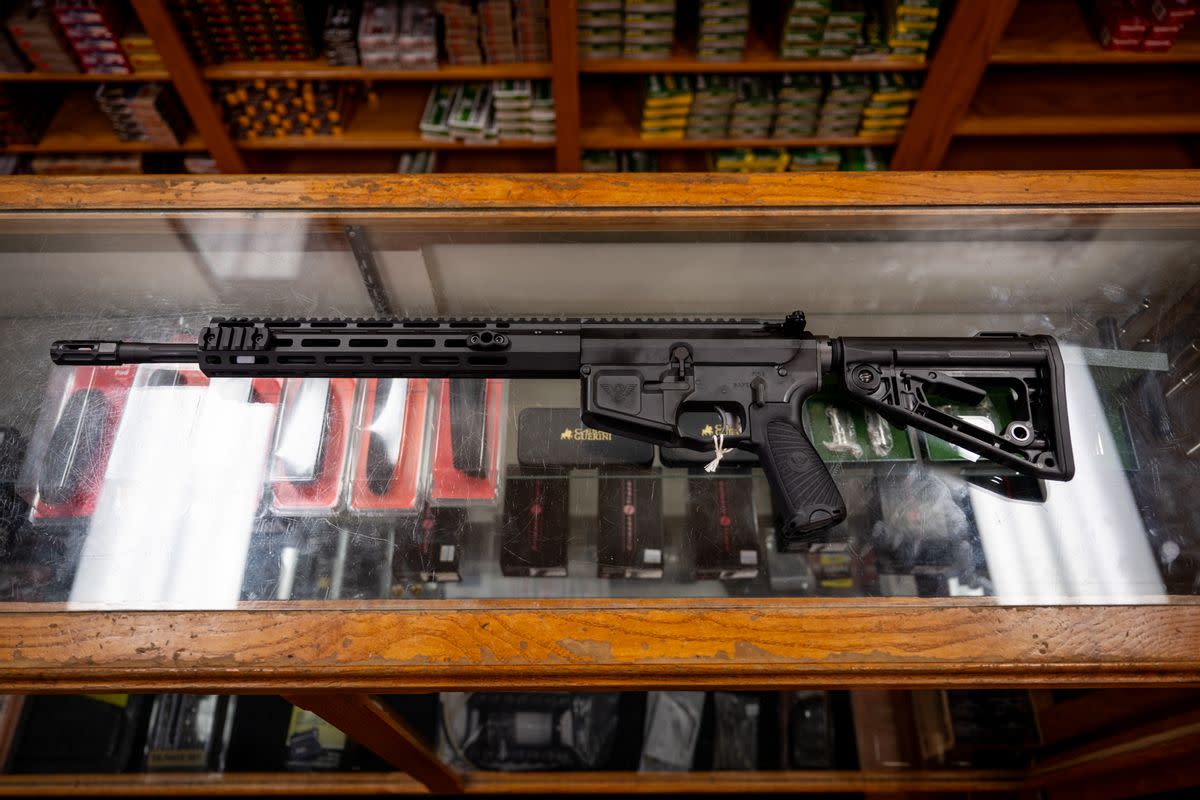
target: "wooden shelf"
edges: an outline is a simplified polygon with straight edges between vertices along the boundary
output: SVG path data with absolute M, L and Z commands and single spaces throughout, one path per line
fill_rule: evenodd
M 251 166 L 257 172 L 289 174 L 365 175 L 395 173 L 401 150 L 383 149 L 343 150 L 325 149 L 321 150 L 259 150 L 253 154 Z M 529 173 L 554 171 L 553 151 L 549 150 L 500 149 L 482 147 L 440 150 L 437 157 L 436 173 Z
M 579 71 L 587 74 L 709 73 L 722 73 L 839 72 L 923 71 L 926 63 L 900 59 L 854 60 L 838 59 L 786 60 L 779 57 L 778 48 L 770 43 L 761 29 L 754 29 L 749 35 L 744 60 L 737 62 L 717 62 L 701 61 L 696 58 L 696 49 L 693 41 L 676 41 L 673 54 L 669 58 L 651 60 L 619 59 L 579 60 Z
M 1102 114 L 1081 114 L 1011 115 L 993 117 L 968 115 L 955 130 L 955 136 L 1036 136 L 1115 135 L 1154 135 L 1166 133 L 1200 133 L 1200 113 L 1175 113 L 1106 115 Z
M 508 173 L 551 173 L 555 171 L 554 154 L 552 150 L 496 150 L 492 148 L 477 147 L 448 150 L 439 152 L 436 172 L 443 173 L 503 174 Z
M 1181 39 L 1167 53 L 1147 53 L 1105 50 L 1100 46 L 1091 27 L 1083 14 L 1079 0 L 1025 0 L 1018 5 L 1004 36 L 991 57 L 991 63 L 1001 65 L 1102 64 L 1167 64 L 1200 63 L 1200 25 L 1193 23 L 1185 27 Z
M 233 62 L 204 68 L 203 75 L 210 80 L 269 79 L 295 79 L 409 81 L 453 81 L 519 79 L 549 79 L 552 73 L 551 63 L 531 63 L 468 65 L 441 65 L 435 70 L 377 70 L 360 67 L 332 66 L 322 60 L 308 61 L 246 62 Z
M 1158 135 L 1200 133 L 1200 100 L 1194 73 L 1184 67 L 1099 67 L 1083 70 L 1069 68 L 1028 70 L 1014 69 L 986 74 L 965 117 L 955 127 L 956 136 L 1095 135 L 1138 134 Z
M 379 108 L 369 108 L 365 101 L 361 101 L 342 134 L 310 137 L 292 136 L 259 139 L 251 141 L 239 141 L 239 147 L 245 150 L 292 150 L 315 149 L 378 150 L 382 149 L 487 150 L 507 149 L 524 150 L 553 150 L 554 142 L 535 142 L 520 140 L 502 140 L 496 145 L 470 144 L 454 141 L 435 141 L 421 138 L 419 123 L 428 95 L 427 88 L 411 86 L 394 86 L 380 92 Z
M 1015 792 L 1023 788 L 1023 772 L 994 770 L 896 770 L 850 771 L 814 770 L 792 771 L 644 773 L 630 772 L 510 773 L 475 772 L 466 777 L 466 794 L 561 794 L 566 786 L 574 793 L 634 793 L 638 794 L 744 792 L 794 793 L 863 792 Z M 341 795 L 427 794 L 425 787 L 405 773 L 192 773 L 52 775 L 0 775 L 0 796 L 72 795 L 77 796 L 220 795 L 266 794 L 300 796 Z
M 395 131 L 350 131 L 341 136 L 285 137 L 239 142 L 239 147 L 244 150 L 265 151 L 292 150 L 425 150 L 471 150 L 475 151 L 532 150 L 554 150 L 554 143 L 513 140 L 502 140 L 493 145 L 464 143 L 455 141 L 439 141 L 422 139 L 416 132 L 411 134 Z
M 736 74 L 802 72 L 864 72 L 923 71 L 926 65 L 907 61 L 886 60 L 856 61 L 816 59 L 808 60 L 795 60 L 767 59 L 736 62 L 707 62 L 697 60 L 688 53 L 682 52 L 667 59 L 653 60 L 630 60 L 622 59 L 580 60 L 580 72 L 584 74 L 643 74 L 666 73 L 732 73 Z
M 953 142 L 939 169 L 948 170 L 1059 170 L 1110 169 L 1193 169 L 1200 165 L 1200 151 L 1196 151 L 1185 136 L 1110 136 L 997 137 L 958 137 Z
M 0 82 L 47 83 L 92 83 L 167 81 L 171 76 L 165 71 L 148 71 L 123 74 L 54 73 L 33 71 L 35 72 L 18 73 L 0 72 Z
M 159 152 L 202 152 L 207 148 L 194 131 L 189 133 L 181 145 L 160 145 L 141 142 L 123 142 L 118 139 L 109 120 L 88 91 L 73 91 L 67 95 L 40 142 L 34 145 L 9 145 L 4 151 L 11 153 L 136 153 Z
M 192 63 L 167 11 L 153 12 L 156 43 L 171 69 L 111 76 L 74 73 L 0 73 L 0 81 L 15 85 L 44 83 L 84 91 L 100 82 L 174 81 L 198 129 L 179 147 L 119 142 L 94 104 L 73 98 L 39 145 L 13 145 L 8 153 L 107 153 L 212 151 L 226 171 L 245 169 L 240 151 L 280 154 L 257 162 L 291 169 L 304 161 L 282 156 L 310 150 L 326 172 L 335 169 L 326 155 L 360 150 L 363 157 L 350 171 L 379 163 L 386 171 L 386 152 L 425 148 L 456 153 L 453 167 L 482 172 L 524 166 L 542 172 L 547 152 L 554 152 L 558 168 L 576 167 L 578 149 L 643 149 L 678 153 L 667 161 L 700 170 L 703 150 L 739 147 L 864 146 L 898 146 L 899 153 L 929 153 L 920 166 L 935 167 L 944 150 L 925 141 L 931 131 L 968 138 L 1099 136 L 1184 136 L 1200 133 L 1200 102 L 1193 65 L 1200 65 L 1200 24 L 1192 23 L 1171 52 L 1158 54 L 1106 51 L 1099 46 L 1078 0 L 1009 0 L 994 14 L 992 41 L 1005 31 L 990 58 L 968 19 L 952 31 L 951 20 L 966 14 L 944 15 L 943 60 L 933 53 L 928 64 L 889 58 L 877 60 L 783 60 L 778 49 L 781 9 L 768 4 L 755 5 L 744 60 L 733 64 L 697 61 L 694 15 L 683 14 L 671 56 L 651 61 L 615 59 L 577 61 L 577 43 L 558 42 L 555 62 L 455 66 L 444 64 L 433 70 L 382 70 L 330 66 L 322 60 L 237 62 L 201 68 Z M 768 74 L 841 71 L 854 72 L 898 71 L 935 74 L 935 65 L 961 77 L 963 65 L 953 46 L 958 41 L 980 52 L 980 64 L 991 64 L 977 91 L 974 82 L 961 98 L 948 98 L 944 82 L 933 81 L 926 113 L 902 135 L 827 138 L 687 140 L 643 140 L 638 133 L 640 109 L 628 107 L 643 75 L 654 73 Z M 550 79 L 558 68 L 555 86 L 565 109 L 558 142 L 505 141 L 492 145 L 422 140 L 417 125 L 430 82 L 507 79 Z M 289 137 L 231 143 L 211 97 L 211 80 L 290 79 L 373 82 L 386 93 L 379 109 L 361 107 L 341 136 Z M 983 158 L 985 148 L 976 148 L 966 160 L 983 168 L 1021 162 L 1008 148 L 993 166 Z M 1153 159 L 1154 163 L 1183 164 L 1187 142 L 1176 141 L 1169 155 Z M 595 87 L 615 94 L 625 105 L 592 101 Z M 573 40 L 574 16 L 566 16 L 555 37 Z M 581 115 L 574 112 L 577 85 L 582 96 Z M 949 115 L 927 111 L 934 107 L 958 109 Z M 478 153 L 509 153 L 493 161 Z M 1028 163 L 1054 163 L 1042 154 Z M 1097 166 L 1115 161 L 1109 150 Z M 1114 163 L 1143 163 L 1119 158 Z M 1091 163 L 1076 157 L 1071 164 Z
M 606 130 L 584 131 L 580 137 L 584 149 L 593 150 L 615 149 L 682 150 L 741 148 L 827 146 L 890 146 L 895 144 L 899 137 L 892 136 L 862 137 L 818 137 L 775 139 L 668 140 L 656 139 L 641 139 L 635 130 L 626 133 Z
M 783 139 L 753 139 L 683 140 L 643 139 L 640 135 L 640 107 L 635 93 L 623 92 L 618 88 L 605 85 L 584 87 L 580 138 L 583 149 L 609 149 L 704 150 L 744 147 L 860 146 L 886 146 L 894 144 L 898 137 L 891 135 L 867 137 L 806 137 Z

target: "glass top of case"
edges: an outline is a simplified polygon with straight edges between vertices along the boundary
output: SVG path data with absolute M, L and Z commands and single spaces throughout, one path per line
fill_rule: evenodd
M 355 602 L 377 608 L 417 599 L 546 598 L 985 596 L 1007 603 L 1152 602 L 1200 592 L 1200 300 L 1200 227 L 1143 211 L 1007 213 L 979 211 L 814 217 L 794 226 L 644 224 L 565 230 L 560 226 L 392 225 L 386 213 L 355 219 L 327 214 L 221 212 L 0 217 L 0 610 L 47 602 L 71 608 L 236 608 L 277 601 Z M 786 541 L 756 457 L 735 450 L 706 472 L 716 453 L 662 448 L 585 426 L 580 418 L 580 380 L 567 378 L 210 378 L 192 365 L 52 367 L 50 342 L 70 338 L 187 341 L 213 317 L 781 317 L 804 309 L 809 331 L 827 336 L 964 337 L 988 330 L 1052 335 L 1060 342 L 1075 473 L 1070 482 L 1044 481 L 997 468 L 958 446 L 888 423 L 828 386 L 805 403 L 799 418 L 845 500 L 848 518 L 813 541 Z M 1014 424 L 1003 404 L 986 400 L 950 413 L 996 434 Z

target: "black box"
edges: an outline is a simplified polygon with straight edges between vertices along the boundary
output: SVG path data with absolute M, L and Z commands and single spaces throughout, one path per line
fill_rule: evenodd
M 154 698 L 147 735 L 145 751 L 145 767 L 147 771 L 223 771 L 229 732 L 226 722 L 231 697 L 218 695 L 162 694 Z
M 16 735 L 7 771 L 14 773 L 111 773 L 127 771 L 135 754 L 140 754 L 152 698 L 142 695 L 106 694 L 102 695 L 72 696 L 55 695 L 27 697 L 23 707 L 21 725 Z
M 276 772 L 284 769 L 287 755 L 286 744 L 288 728 L 293 706 L 281 697 L 270 695 L 242 695 L 237 698 L 232 714 L 232 724 L 225 768 L 227 772 Z
M 834 719 L 830 693 L 821 691 L 791 692 L 789 713 L 790 725 L 790 766 L 795 769 L 832 769 L 837 764 Z
M 945 708 L 953 735 L 943 763 L 953 767 L 964 766 L 981 769 L 1020 769 L 1029 767 L 1031 749 L 1037 746 L 1037 728 L 1028 692 L 1016 690 L 951 690 L 945 692 Z
M 294 573 L 284 577 L 285 560 L 298 552 L 297 537 L 286 521 L 273 519 L 258 521 L 252 529 L 247 549 L 246 563 L 240 595 L 242 601 L 286 599 L 280 596 L 281 589 L 289 595 Z M 290 551 L 288 556 L 284 556 L 285 549 Z M 281 581 L 286 581 L 286 585 L 281 586 Z
M 756 770 L 759 765 L 759 736 L 762 698 L 757 694 L 747 693 L 713 692 L 712 770 Z
M 569 521 L 569 480 L 566 476 L 524 475 L 511 469 L 505 484 L 505 494 L 501 527 L 501 550 L 500 561 L 502 574 L 506 576 L 558 577 L 567 575 L 567 537 Z
M 661 578 L 663 574 L 663 533 L 661 472 L 657 469 L 636 470 L 616 468 L 601 468 L 598 486 L 598 535 L 597 554 L 598 576 L 602 578 Z
M 461 507 L 435 506 L 427 505 L 417 517 L 403 520 L 395 528 L 395 551 L 393 561 L 393 579 L 398 582 L 415 579 L 426 582 L 452 582 L 461 580 L 460 563 L 463 542 L 469 529 L 469 517 L 467 509 Z
M 521 465 L 544 468 L 559 467 L 592 467 L 617 464 L 647 466 L 653 464 L 654 446 L 648 443 L 589 428 L 581 422 L 579 408 L 526 408 L 518 415 L 518 461 Z
M 338 578 L 334 575 L 338 567 L 337 558 L 339 531 L 331 526 L 312 519 L 294 520 L 298 542 L 293 560 L 285 567 L 290 567 L 291 575 L 280 579 L 285 583 L 291 582 L 291 590 L 288 599 L 328 599 Z
M 694 477 L 688 479 L 687 535 L 694 544 L 695 552 L 694 578 L 699 579 L 751 579 L 757 577 L 759 570 L 759 555 L 756 514 L 752 479 L 749 473 L 734 476 Z
M 345 551 L 345 557 L 341 567 L 339 599 L 372 599 L 386 597 L 390 594 L 391 578 L 387 568 L 388 542 L 384 531 L 366 527 L 362 530 L 351 531 L 348 535 Z
M 464 739 L 454 747 L 480 769 L 503 771 L 560 770 L 596 770 L 605 768 L 618 739 L 620 728 L 620 695 L 616 693 L 473 693 L 465 696 L 466 726 Z

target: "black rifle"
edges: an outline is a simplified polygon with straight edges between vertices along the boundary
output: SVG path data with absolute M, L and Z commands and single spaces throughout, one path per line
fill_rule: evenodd
M 757 453 L 781 511 L 784 538 L 803 537 L 843 521 L 847 511 L 832 478 L 799 423 L 802 402 L 820 388 L 825 375 L 834 375 L 846 394 L 902 429 L 909 425 L 1027 476 L 1069 481 L 1074 471 L 1067 423 L 1063 368 L 1058 346 L 1052 337 L 989 333 L 967 338 L 829 338 L 806 333 L 804 313 L 796 312 L 781 320 L 412 319 L 408 320 L 215 319 L 200 332 L 198 343 L 137 343 L 91 340 L 55 342 L 50 353 L 55 364 L 100 366 L 148 362 L 195 362 L 210 377 L 579 377 L 582 381 L 582 420 L 591 427 L 667 446 L 711 451 L 715 439 L 701 436 L 699 420 L 717 420 L 726 444 Z M 997 387 L 1004 392 L 1014 420 L 999 435 L 975 426 L 936 407 L 938 402 L 982 403 Z

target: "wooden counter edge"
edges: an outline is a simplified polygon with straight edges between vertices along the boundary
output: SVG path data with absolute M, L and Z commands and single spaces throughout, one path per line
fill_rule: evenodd
M 618 771 L 527 773 L 474 772 L 464 787 L 466 794 L 511 794 L 518 793 L 561 794 L 564 786 L 572 786 L 580 793 L 658 794 L 663 793 L 791 792 L 904 791 L 952 792 L 976 791 L 1013 792 L 1024 786 L 1022 772 L 1014 770 L 937 769 L 803 770 L 638 773 Z M 348 772 L 340 773 L 158 773 L 148 774 L 0 775 L 0 796 L 52 795 L 65 796 L 126 796 L 151 795 L 197 796 L 263 794 L 290 796 L 335 795 L 426 794 L 426 789 L 405 773 Z
M 379 692 L 484 689 L 676 688 L 776 688 L 788 686 L 1045 686 L 1200 685 L 1200 608 L 1193 604 L 1138 606 L 1014 606 L 851 602 L 800 603 L 771 600 L 746 604 L 694 601 L 683 603 L 494 603 L 377 610 L 0 613 L 0 692 L 62 691 Z
M 1073 205 L 1192 204 L 1200 201 L 1200 170 L 1164 171 L 1012 172 L 896 172 L 733 175 L 688 173 L 672 174 L 600 174 L 319 176 L 93 177 L 13 177 L 0 179 L 0 211 L 230 210 L 240 209 L 325 211 L 352 210 L 543 209 L 548 213 L 586 209 L 646 209 L 651 212 L 683 209 L 810 208 Z

